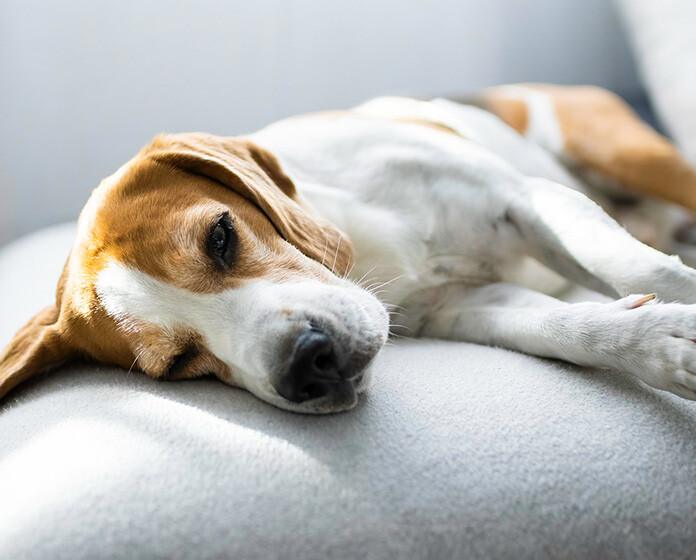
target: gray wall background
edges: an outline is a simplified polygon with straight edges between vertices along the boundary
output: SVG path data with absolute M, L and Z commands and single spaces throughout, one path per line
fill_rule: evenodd
M 116 170 L 157 132 L 199 130 L 231 135 L 249 132 L 279 117 L 312 110 L 346 107 L 383 93 L 446 93 L 513 81 L 547 81 L 561 83 L 595 83 L 629 95 L 640 89 L 627 45 L 610 0 L 255 0 L 200 0 L 185 2 L 162 0 L 0 0 L 0 76 L 3 82 L 0 109 L 0 245 L 17 236 L 49 224 L 75 218 L 97 181 Z

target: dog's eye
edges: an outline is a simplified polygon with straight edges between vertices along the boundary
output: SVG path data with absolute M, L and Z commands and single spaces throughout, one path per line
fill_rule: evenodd
M 211 247 L 215 254 L 222 256 L 226 247 L 228 243 L 228 233 L 226 228 L 222 224 L 218 223 L 213 230 L 211 234 Z
M 208 236 L 207 243 L 207 249 L 210 256 L 216 263 L 227 267 L 231 266 L 235 255 L 236 239 L 236 234 L 232 221 L 226 212 L 212 227 Z
M 188 377 L 195 375 L 195 372 L 191 370 L 191 366 L 199 356 L 199 350 L 193 345 L 191 345 L 186 347 L 177 355 L 173 357 L 168 368 L 164 373 L 163 378 L 173 380 Z

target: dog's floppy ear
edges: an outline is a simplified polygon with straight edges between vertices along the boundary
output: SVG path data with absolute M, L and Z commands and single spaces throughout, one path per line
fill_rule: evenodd
M 277 159 L 268 151 L 243 137 L 231 138 L 221 137 L 200 133 L 159 135 L 148 148 L 149 156 L 157 161 L 171 165 L 183 170 L 213 179 L 242 195 L 263 210 L 281 236 L 307 256 L 322 263 L 337 274 L 344 274 L 353 263 L 354 255 L 351 242 L 335 225 L 319 216 L 302 201 L 292 181 L 283 171 Z
M 35 375 L 52 369 L 70 357 L 72 352 L 62 337 L 58 325 L 59 312 L 56 305 L 47 307 L 36 315 L 23 327 L 17 332 L 12 340 L 0 355 L 0 399 L 20 383 Z

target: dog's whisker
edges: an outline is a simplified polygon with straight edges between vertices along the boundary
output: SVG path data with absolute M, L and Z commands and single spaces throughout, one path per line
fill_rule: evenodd
M 387 292 L 389 290 L 383 289 L 376 289 L 372 290 L 369 290 L 371 294 L 375 295 L 376 296 Z
M 397 324 L 391 324 L 390 326 L 394 328 L 406 329 L 408 331 L 412 333 L 414 332 L 412 329 L 405 325 Z
M 409 317 L 404 313 L 392 311 L 390 311 L 388 312 L 390 316 L 393 315 L 395 315 L 403 317 Z
M 346 270 L 346 271 L 342 277 L 342 279 L 346 279 L 352 272 L 356 264 L 356 262 L 355 260 L 349 270 Z
M 388 281 L 382 283 L 377 287 L 380 288 L 381 288 L 390 284 L 395 281 L 404 277 L 405 275 L 406 274 L 402 274 L 400 275 L 395 277 Z
M 389 338 L 392 339 L 408 339 L 409 337 L 405 335 L 397 333 L 390 332 L 389 334 Z M 393 342 L 392 344 L 389 345 L 393 345 Z
M 372 291 L 377 290 L 380 288 L 379 282 L 374 282 L 364 288 L 365 289 L 368 291 Z
M 133 369 L 133 368 L 138 360 L 142 355 L 144 353 L 144 349 L 142 349 L 136 356 L 133 361 L 129 369 L 128 370 L 127 375 L 131 373 Z
M 328 234 L 326 234 L 325 247 L 321 263 L 322 266 L 325 266 L 325 261 L 328 249 L 328 243 L 329 239 Z
M 342 237 L 339 233 L 338 242 L 336 248 L 336 250 L 333 262 L 331 269 L 331 271 L 335 273 L 335 267 L 341 243 Z
M 363 275 L 356 283 L 358 286 L 363 287 L 362 284 L 365 277 L 375 270 L 376 266 L 374 266 L 364 274 Z

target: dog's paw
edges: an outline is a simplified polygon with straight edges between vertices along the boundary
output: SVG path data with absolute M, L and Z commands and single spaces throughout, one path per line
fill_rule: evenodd
M 660 303 L 651 295 L 632 295 L 607 305 L 597 317 L 607 326 L 605 344 L 598 342 L 608 350 L 613 347 L 614 367 L 632 374 L 651 386 L 674 393 L 688 399 L 696 400 L 696 306 L 671 303 Z

